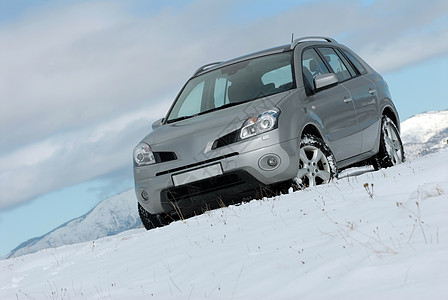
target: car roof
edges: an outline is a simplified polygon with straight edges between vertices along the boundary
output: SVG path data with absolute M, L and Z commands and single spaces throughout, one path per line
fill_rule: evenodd
M 193 76 L 194 77 L 203 73 L 211 71 L 222 67 L 228 65 L 234 64 L 234 63 L 250 59 L 278 53 L 286 52 L 291 51 L 298 45 L 303 43 L 310 44 L 338 44 L 334 39 L 327 37 L 311 36 L 309 37 L 304 37 L 293 40 L 290 44 L 288 44 L 271 48 L 255 52 L 225 61 L 221 62 L 210 63 L 200 67 L 201 68 L 197 69 Z M 319 40 L 325 40 L 323 41 L 317 41 Z

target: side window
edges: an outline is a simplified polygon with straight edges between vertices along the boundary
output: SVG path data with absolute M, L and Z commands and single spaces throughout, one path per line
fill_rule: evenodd
M 334 50 L 334 49 L 325 47 L 327 48 L 318 48 L 318 49 L 332 69 L 335 74 L 337 75 L 339 82 L 342 82 L 347 80 L 351 78 L 352 77 L 350 73 L 345 65 Z
M 349 52 L 345 50 L 342 50 L 343 52 L 346 56 L 359 72 L 361 74 L 365 74 L 366 72 L 366 70 L 362 64 Z
M 317 53 L 314 49 L 311 48 L 304 51 L 302 55 L 302 67 L 303 77 L 305 84 L 312 90 L 314 90 L 314 78 L 318 75 L 323 74 L 330 73 L 328 69 Z

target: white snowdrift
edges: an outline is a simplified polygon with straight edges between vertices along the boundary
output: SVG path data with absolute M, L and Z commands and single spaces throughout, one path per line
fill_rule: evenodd
M 448 299 L 448 293 L 448 171 L 448 152 L 444 151 L 395 167 L 354 177 L 343 178 L 331 184 L 270 199 L 261 200 L 217 210 L 155 230 L 134 229 L 115 236 L 89 242 L 45 250 L 32 254 L 0 261 L 0 299 L 423 299 Z

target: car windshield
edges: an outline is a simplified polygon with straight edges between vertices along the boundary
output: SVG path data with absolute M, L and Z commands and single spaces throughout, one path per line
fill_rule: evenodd
M 294 87 L 294 82 L 291 64 L 292 60 L 291 56 L 293 52 L 286 52 L 252 59 L 240 62 L 214 70 L 193 78 L 187 83 L 171 109 L 167 118 L 168 123 L 206 113 L 212 111 L 246 102 L 263 97 L 273 95 L 290 89 Z

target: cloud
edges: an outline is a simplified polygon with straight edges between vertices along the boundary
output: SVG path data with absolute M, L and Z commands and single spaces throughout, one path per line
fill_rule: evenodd
M 279 42 L 286 41 L 287 34 L 294 32 L 296 37 L 314 35 L 335 37 L 338 41 L 348 46 L 357 52 L 379 72 L 386 72 L 393 71 L 408 65 L 448 53 L 448 2 L 436 0 L 429 5 L 423 1 L 375 1 L 367 6 L 353 1 L 322 1 L 310 3 L 293 8 L 277 16 L 257 22 L 243 30 L 242 34 L 256 41 L 264 40 Z
M 431 6 L 417 1 L 395 2 L 375 1 L 367 6 L 353 1 L 324 1 L 290 5 L 289 9 L 279 10 L 272 14 L 268 3 L 263 2 L 263 7 L 252 1 L 225 1 L 218 2 L 201 0 L 188 3 L 179 8 L 169 6 L 147 12 L 138 12 L 139 2 L 90 1 L 79 4 L 49 6 L 29 13 L 21 19 L 0 26 L 0 105 L 0 208 L 8 208 L 50 191 L 107 174 L 129 166 L 132 148 L 149 131 L 150 121 L 163 116 L 182 85 L 198 66 L 213 61 L 224 60 L 247 53 L 289 42 L 290 36 L 324 35 L 333 36 L 356 51 L 379 71 L 389 71 L 448 52 L 448 4 L 444 1 L 432 1 Z M 251 15 L 252 11 L 264 16 Z M 250 10 L 256 4 L 258 9 Z
M 364 57 L 376 69 L 381 72 L 387 72 L 394 71 L 410 64 L 414 64 L 432 58 L 446 55 L 448 51 L 448 3 L 444 1 L 432 1 L 430 7 L 426 2 L 412 1 L 375 1 L 373 5 L 365 9 L 368 14 L 360 14 L 355 10 L 348 17 L 360 26 L 346 36 L 347 43 Z
M 138 41 L 140 34 L 133 36 L 127 17 L 117 11 L 116 5 L 95 4 L 72 6 L 63 10 L 40 15 L 15 28 L 2 30 L 1 48 L 4 49 L 0 81 L 5 83 L 2 93 L 2 109 L 0 113 L 0 134 L 3 138 L 0 145 L 3 150 L 22 144 L 24 140 L 33 142 L 59 132 L 89 126 L 131 110 L 155 94 L 160 92 L 158 85 L 153 85 L 155 73 L 162 68 L 151 53 L 149 41 Z
M 167 105 L 164 103 L 159 105 L 133 113 L 124 115 L 111 121 L 103 123 L 85 130 L 83 129 L 53 136 L 41 142 L 31 145 L 0 158 L 0 192 L 1 197 L 0 208 L 12 207 L 19 203 L 58 188 L 71 185 L 92 179 L 125 168 L 130 169 L 132 165 L 132 149 L 150 130 L 150 122 L 155 120 L 151 115 L 158 115 L 162 116 L 167 109 Z

